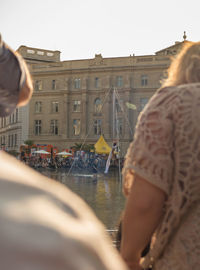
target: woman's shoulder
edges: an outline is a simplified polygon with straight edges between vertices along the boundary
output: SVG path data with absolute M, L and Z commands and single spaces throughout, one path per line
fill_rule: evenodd
M 186 91 L 192 91 L 190 92 L 197 90 L 199 91 L 200 87 L 200 82 L 198 83 L 191 83 L 183 84 L 176 86 L 165 86 L 160 88 L 156 91 L 155 95 L 160 95 L 164 96 L 171 95 L 179 95 L 185 92 Z
M 165 86 L 158 89 L 152 97 L 150 101 L 152 107 L 153 103 L 154 105 L 154 106 L 163 108 L 167 106 L 167 107 L 169 110 L 172 106 L 189 93 L 190 93 L 190 95 L 195 97 L 195 98 L 199 96 L 200 99 L 200 83 L 191 83 L 189 84 L 184 84 L 176 86 Z
M 178 93 L 177 87 L 175 86 L 168 86 L 166 87 L 162 87 L 157 90 L 151 98 L 148 103 L 145 107 L 142 113 L 145 114 L 151 113 L 153 111 L 165 111 L 165 112 L 169 111 L 177 99 Z

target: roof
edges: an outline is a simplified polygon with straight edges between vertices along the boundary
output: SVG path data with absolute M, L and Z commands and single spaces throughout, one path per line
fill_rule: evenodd
M 177 41 L 176 41 L 174 45 L 168 47 L 156 52 L 155 54 L 158 55 L 174 55 L 178 53 L 181 49 L 185 42 L 188 42 L 185 40 L 181 42 Z

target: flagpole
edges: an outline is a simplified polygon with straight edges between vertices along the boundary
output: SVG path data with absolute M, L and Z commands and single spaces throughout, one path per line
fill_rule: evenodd
M 115 88 L 113 88 L 113 141 L 114 143 L 115 135 L 115 102 L 116 104 L 115 99 Z
M 119 137 L 120 137 L 119 130 L 119 125 L 118 116 L 117 112 L 118 114 L 116 107 L 115 110 L 115 120 L 116 128 L 117 146 L 117 150 L 116 148 L 118 155 L 117 153 L 118 157 L 118 165 L 119 179 L 121 184 L 121 171 L 120 156 L 120 149 L 119 140 L 120 142 Z M 120 101 L 118 97 L 119 97 L 118 93 L 117 91 L 117 96 L 115 92 L 115 94 L 117 98 L 117 102 L 119 105 L 121 109 L 121 106 Z M 115 90 L 116 92 L 116 89 Z M 116 102 L 115 103 L 116 105 Z

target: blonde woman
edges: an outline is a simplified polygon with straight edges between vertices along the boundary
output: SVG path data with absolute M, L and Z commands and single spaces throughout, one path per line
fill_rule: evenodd
M 127 198 L 122 228 L 122 237 L 121 252 L 122 256 L 131 270 L 146 269 L 152 266 L 154 270 L 200 270 L 200 148 L 200 42 L 185 42 L 184 47 L 173 61 L 168 71 L 168 79 L 163 83 L 163 87 L 157 91 L 139 117 L 133 142 L 130 146 L 127 153 L 123 172 L 124 180 L 124 192 Z M 150 240 L 151 246 L 149 253 L 141 260 L 141 252 Z

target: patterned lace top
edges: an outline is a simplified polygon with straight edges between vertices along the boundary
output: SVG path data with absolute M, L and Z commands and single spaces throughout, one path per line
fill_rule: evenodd
M 187 269 L 200 270 L 200 205 L 199 201 L 200 197 L 200 83 L 194 83 L 192 84 L 187 84 L 176 87 L 167 87 L 159 89 L 150 100 L 144 111 L 140 114 L 134 138 L 128 150 L 123 171 L 123 175 L 130 169 L 161 189 L 167 194 L 167 198 L 164 210 L 164 216 L 161 223 L 157 229 L 152 240 L 150 251 L 143 261 L 141 266 L 147 267 L 153 264 L 153 269 L 164 270 L 189 270 Z M 124 186 L 131 186 L 126 181 L 124 176 Z

